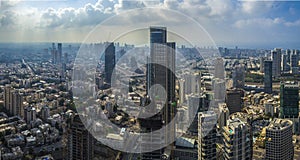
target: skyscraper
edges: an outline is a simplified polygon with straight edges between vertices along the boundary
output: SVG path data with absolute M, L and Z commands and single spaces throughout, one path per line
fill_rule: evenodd
M 68 159 L 89 160 L 90 160 L 93 158 L 94 154 L 93 155 L 94 149 L 94 138 L 85 127 L 82 122 L 79 115 L 75 115 L 71 123 L 71 125 L 68 138 Z
M 281 82 L 280 87 L 280 117 L 283 118 L 298 118 L 299 112 L 299 86 L 298 82 Z
M 251 160 L 252 158 L 252 145 L 251 128 L 248 123 L 245 122 L 238 118 L 233 118 L 228 120 L 228 122 L 227 126 L 224 126 L 223 129 L 222 136 L 224 148 L 224 154 L 223 158 L 226 160 L 236 159 L 241 160 L 241 159 L 246 160 Z
M 198 141 L 199 139 L 198 148 L 198 160 L 216 160 L 216 142 L 217 138 L 216 133 L 217 133 L 216 129 L 217 115 L 212 111 L 205 111 L 207 112 L 200 113 L 198 114 L 199 118 L 198 127 Z
M 57 55 L 58 53 L 57 58 L 57 62 L 58 64 L 62 63 L 62 43 L 58 43 L 58 51 Z
M 272 62 L 273 60 L 272 67 L 272 75 L 275 77 L 279 77 L 281 74 L 281 49 L 276 48 L 271 52 L 272 56 Z
M 282 60 L 281 64 L 282 68 L 282 72 L 285 73 L 290 71 L 290 66 L 289 68 L 288 60 L 290 59 L 289 55 L 285 54 L 282 54 Z
M 260 72 L 263 73 L 264 71 L 264 62 L 266 59 L 266 57 L 260 57 Z
M 298 66 L 299 57 L 298 56 L 295 52 L 290 55 L 291 57 L 290 58 L 291 72 L 293 74 L 298 74 L 299 70 L 299 64 Z
M 223 79 L 216 78 L 213 80 L 214 92 L 214 98 L 216 102 L 225 102 L 226 88 L 225 84 L 225 80 Z
M 294 149 L 292 135 L 293 137 L 292 129 L 292 125 L 293 125 L 292 121 L 285 119 L 274 119 L 266 128 L 266 155 L 265 159 L 268 160 L 281 160 L 286 159 L 284 160 L 289 160 L 293 159 L 294 153 Z
M 233 87 L 236 88 L 244 88 L 245 82 L 245 69 L 243 65 L 241 64 L 236 66 L 235 65 L 232 75 L 233 83 Z
M 113 71 L 115 66 L 115 48 L 114 43 L 112 43 L 106 42 L 105 45 L 105 54 L 104 52 L 105 56 L 105 78 L 107 83 L 111 84 L 111 80 Z
M 268 60 L 264 61 L 264 91 L 267 93 L 271 94 L 272 92 L 272 61 Z
M 214 70 L 215 68 L 214 72 L 214 76 L 215 78 L 224 79 L 225 77 L 225 71 L 223 58 L 220 57 L 215 60 L 215 63 Z
M 157 114 L 152 117 L 144 119 L 140 119 L 141 127 L 143 132 L 150 132 L 151 136 L 142 137 L 142 147 L 151 147 L 155 146 L 157 142 L 150 139 L 161 139 L 165 136 L 165 141 L 175 141 L 175 126 L 171 126 L 170 128 L 166 129 L 168 133 L 153 134 L 152 130 L 153 131 L 157 130 L 162 128 L 162 126 L 168 124 L 173 118 L 175 114 L 176 109 L 175 94 L 175 43 L 167 42 L 167 31 L 166 27 L 150 27 L 150 58 L 147 59 L 148 65 L 147 63 L 146 83 L 147 83 L 146 87 L 147 93 L 150 97 L 152 102 L 156 105 L 154 108 L 158 109 L 157 102 L 159 102 L 160 97 L 155 96 L 157 95 L 161 95 L 157 92 L 161 92 L 155 88 L 150 88 L 157 84 L 161 85 L 165 91 L 166 103 L 161 110 Z M 142 154 L 142 159 L 160 159 L 165 149 L 159 149 L 152 152 Z M 163 144 L 167 142 L 161 142 Z

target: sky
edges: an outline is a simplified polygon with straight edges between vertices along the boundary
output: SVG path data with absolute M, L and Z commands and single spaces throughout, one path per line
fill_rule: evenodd
M 248 0 L 246 1 L 232 0 L 124 0 L 18 0 L 0 0 L 0 42 L 84 42 L 90 35 L 97 36 L 97 41 L 115 40 L 119 36 L 136 29 L 150 25 L 162 25 L 179 32 L 183 35 L 195 35 L 192 37 L 186 36 L 192 43 L 200 39 L 208 39 L 214 41 L 216 46 L 250 48 L 283 48 L 300 49 L 300 1 L 262 1 Z M 193 34 L 196 32 L 202 32 L 207 35 L 201 35 Z M 190 28 L 198 25 L 200 29 Z M 95 28 L 102 29 L 94 33 Z M 135 37 L 132 34 L 131 39 Z

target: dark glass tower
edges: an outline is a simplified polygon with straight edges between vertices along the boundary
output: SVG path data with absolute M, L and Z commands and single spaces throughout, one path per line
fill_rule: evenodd
M 140 121 L 142 132 L 151 133 L 151 136 L 143 136 L 142 139 L 143 147 L 152 147 L 156 149 L 161 147 L 166 143 L 173 141 L 175 134 L 175 126 L 169 125 L 172 127 L 167 128 L 165 133 L 154 133 L 153 131 L 159 130 L 165 125 L 169 123 L 174 117 L 176 109 L 175 94 L 175 42 L 167 42 L 167 29 L 164 27 L 150 27 L 150 58 L 147 59 L 148 64 L 147 65 L 146 81 L 147 85 L 147 93 L 150 97 L 152 105 L 156 105 L 154 108 L 158 109 L 159 101 L 160 97 L 156 96 L 163 94 L 156 88 L 150 88 L 155 85 L 159 85 L 163 87 L 165 91 L 164 95 L 163 95 L 166 99 L 165 104 L 161 110 L 155 115 L 149 118 L 144 119 L 140 119 Z M 147 153 L 143 153 L 141 159 L 162 159 L 162 155 L 164 154 L 164 149 L 160 149 L 155 151 Z M 163 141 L 163 137 L 165 137 L 165 141 Z M 158 141 L 161 144 L 157 144 Z
M 267 93 L 271 94 L 272 92 L 272 61 L 268 60 L 264 61 L 264 91 Z
M 299 86 L 298 82 L 281 82 L 280 89 L 280 117 L 283 118 L 298 118 L 299 110 Z
M 106 46 L 105 51 L 105 78 L 107 83 L 111 84 L 112 73 L 115 66 L 115 48 L 114 43 L 107 43 L 109 42 L 105 43 L 105 48 Z

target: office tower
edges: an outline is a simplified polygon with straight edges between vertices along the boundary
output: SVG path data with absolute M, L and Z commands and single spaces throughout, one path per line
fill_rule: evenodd
M 214 100 L 217 102 L 225 102 L 226 88 L 225 84 L 225 80 L 223 79 L 215 78 L 213 81 L 214 91 L 213 89 L 214 93 Z
M 111 84 L 111 80 L 113 71 L 115 66 L 115 48 L 114 43 L 112 43 L 106 42 L 105 45 L 105 54 L 104 52 L 105 56 L 105 78 L 107 83 Z
M 217 127 L 219 131 L 220 130 L 225 126 L 227 125 L 227 121 L 229 118 L 229 110 L 226 104 L 227 103 L 219 103 L 218 105 L 220 114 L 219 115 L 218 119 L 218 123 Z
M 264 89 L 265 93 L 267 93 L 271 94 L 272 92 L 272 61 L 268 60 L 267 60 L 265 61 L 264 62 Z
M 293 54 L 292 52 L 290 59 L 291 73 L 294 74 L 298 74 L 299 72 L 299 67 L 298 63 L 299 59 L 298 55 L 294 52 Z
M 294 149 L 292 135 L 293 137 L 292 129 L 292 125 L 293 125 L 292 121 L 285 119 L 275 119 L 270 122 L 270 123 L 266 128 L 266 146 L 265 144 L 266 150 L 266 155 L 265 159 L 268 160 L 292 160 L 294 155 Z
M 245 70 L 244 66 L 240 64 L 240 65 L 235 66 L 232 74 L 233 83 L 233 87 L 236 88 L 244 88 L 245 82 Z
M 280 118 L 298 118 L 299 112 L 299 86 L 298 82 L 281 82 L 280 87 Z
M 68 159 L 92 160 L 94 155 L 94 138 L 85 127 L 81 120 L 79 115 L 75 115 L 71 122 L 71 126 L 69 131 L 68 140 Z
M 57 58 L 57 62 L 58 64 L 62 63 L 62 43 L 58 43 L 58 51 L 57 55 L 58 53 Z
M 239 89 L 233 88 L 235 89 L 228 89 L 226 92 L 226 94 L 225 101 L 230 113 L 231 114 L 236 112 L 240 112 L 242 108 L 242 101 L 241 99 L 243 95 L 243 91 Z
M 276 49 L 272 50 L 271 54 L 272 56 L 272 62 L 273 60 L 272 67 L 272 75 L 275 77 L 279 77 L 281 74 L 281 49 L 274 48 Z
M 187 96 L 188 100 L 188 112 L 189 122 L 191 122 L 189 127 L 188 128 L 188 133 L 192 135 L 197 135 L 198 133 L 198 113 L 205 111 L 207 111 L 209 106 L 209 102 L 208 97 L 204 94 L 200 95 L 196 94 L 198 95 L 189 95 Z
M 224 151 L 223 158 L 226 160 L 236 159 L 241 160 L 241 159 L 246 160 L 251 160 L 252 158 L 252 145 L 251 126 L 246 122 L 245 122 L 239 118 L 232 118 L 227 121 L 228 122 L 227 126 L 223 126 L 222 139 L 223 139 Z
M 205 112 L 199 113 L 198 116 L 199 121 L 198 124 L 198 160 L 216 160 L 216 144 L 217 136 L 216 137 L 217 130 L 216 132 L 217 117 L 216 113 L 212 111 L 207 111 Z
M 282 72 L 285 73 L 289 72 L 290 68 L 288 63 L 288 59 L 290 59 L 290 58 L 287 54 L 283 54 L 282 56 L 282 60 L 281 64 L 282 68 Z
M 142 147 L 146 148 L 153 147 L 158 148 L 167 142 L 173 142 L 175 139 L 175 126 L 173 125 L 166 129 L 168 133 L 154 133 L 155 130 L 161 129 L 163 125 L 169 124 L 170 121 L 174 118 L 176 109 L 175 94 L 175 43 L 171 43 L 167 42 L 167 29 L 164 27 L 150 27 L 150 56 L 147 60 L 146 87 L 147 93 L 150 96 L 151 100 L 155 106 L 154 108 L 157 109 L 160 102 L 160 97 L 156 97 L 160 94 L 158 89 L 153 87 L 153 86 L 157 84 L 161 85 L 165 91 L 166 103 L 160 111 L 160 112 L 150 118 L 140 119 L 141 128 L 143 132 L 151 132 L 149 136 L 142 136 Z M 164 152 L 164 149 L 159 149 L 152 152 L 142 153 L 142 159 L 160 159 Z M 165 141 L 161 141 L 163 137 L 165 137 Z M 162 144 L 157 144 L 157 141 L 161 143 Z
M 266 59 L 266 57 L 260 57 L 260 72 L 263 73 L 264 73 L 264 62 Z
M 225 77 L 225 71 L 223 58 L 220 57 L 215 60 L 215 63 L 214 70 L 215 68 L 214 72 L 214 76 L 215 78 L 224 79 Z

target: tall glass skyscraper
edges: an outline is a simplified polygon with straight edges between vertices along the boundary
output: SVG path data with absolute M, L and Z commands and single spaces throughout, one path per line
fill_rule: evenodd
M 160 111 L 157 114 L 149 118 L 141 119 L 140 120 L 141 127 L 143 132 L 150 133 L 150 136 L 143 136 L 142 139 L 143 143 L 143 147 L 152 147 L 157 149 L 160 145 L 161 147 L 169 142 L 174 140 L 175 136 L 175 125 L 167 128 L 165 133 L 154 133 L 154 131 L 158 130 L 169 123 L 174 117 L 176 109 L 175 96 L 175 42 L 167 42 L 167 31 L 166 27 L 150 27 L 150 56 L 148 59 L 146 78 L 147 87 L 147 92 L 155 109 Z M 155 151 L 147 153 L 142 153 L 142 159 L 161 159 L 164 153 L 164 149 L 160 149 Z M 164 104 L 160 110 L 159 104 L 162 98 L 156 95 L 162 95 L 165 99 Z M 154 86 L 159 85 L 166 91 L 164 92 Z M 156 142 L 161 142 L 159 144 Z
M 283 118 L 297 118 L 299 114 L 299 86 L 298 82 L 281 82 L 280 87 L 280 117 Z
M 115 66 L 115 48 L 114 43 L 107 43 L 109 42 L 105 43 L 105 54 L 104 52 L 105 56 L 105 78 L 107 83 L 111 84 L 111 81 L 113 70 Z
M 264 62 L 264 88 L 265 92 L 270 94 L 271 92 L 272 94 L 272 61 L 268 60 L 267 60 L 265 61 Z

